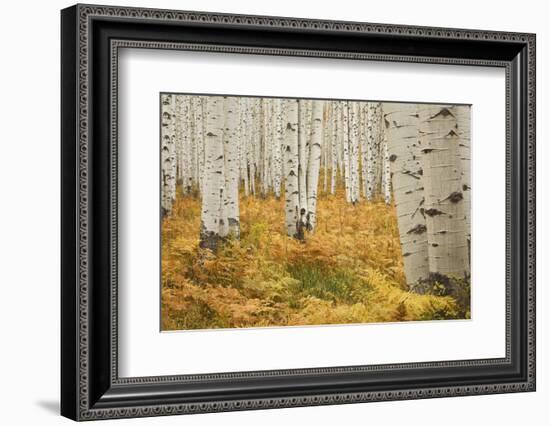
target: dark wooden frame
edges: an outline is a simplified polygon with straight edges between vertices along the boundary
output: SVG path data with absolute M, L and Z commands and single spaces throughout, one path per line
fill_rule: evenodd
M 77 5 L 61 11 L 62 153 L 62 274 L 61 293 L 62 339 L 61 414 L 76 420 L 283 407 L 525 391 L 535 391 L 535 35 L 527 34 L 253 16 L 82 5 Z M 316 369 L 264 371 L 186 376 L 119 378 L 117 366 L 117 175 L 116 128 L 117 52 L 120 47 L 208 50 L 275 55 L 290 55 L 372 60 L 492 66 L 506 68 L 506 178 L 506 222 L 507 348 L 505 358 L 372 366 L 331 366 Z

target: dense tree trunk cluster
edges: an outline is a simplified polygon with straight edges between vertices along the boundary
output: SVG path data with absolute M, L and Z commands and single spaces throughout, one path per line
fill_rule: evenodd
M 333 195 L 342 187 L 347 202 L 354 204 L 382 198 L 388 204 L 395 198 L 407 283 L 415 290 L 434 273 L 461 277 L 469 271 L 470 211 L 469 107 L 369 102 L 183 95 L 163 94 L 161 98 L 161 169 L 162 188 L 161 203 L 163 215 L 171 215 L 177 187 L 185 194 L 200 195 L 202 199 L 200 246 L 215 251 L 221 239 L 240 237 L 239 195 L 262 197 L 272 194 L 285 199 L 281 220 L 289 236 L 302 241 L 317 225 L 317 202 L 320 191 Z

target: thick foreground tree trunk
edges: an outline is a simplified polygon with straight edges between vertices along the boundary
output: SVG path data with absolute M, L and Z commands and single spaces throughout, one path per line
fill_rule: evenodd
M 455 106 L 451 109 L 456 117 L 459 137 L 459 147 L 458 151 L 460 164 L 461 164 L 461 174 L 464 208 L 464 216 L 466 229 L 466 233 L 468 245 L 468 255 L 470 260 L 471 230 L 471 132 L 470 128 L 471 124 L 471 107 L 465 105 L 461 106 Z
M 427 227 L 424 215 L 424 197 L 423 172 L 420 160 L 421 151 L 419 145 L 417 105 L 400 103 L 384 103 L 383 107 L 387 136 L 387 144 L 392 177 L 392 184 L 398 220 L 398 224 L 405 272 L 407 283 L 412 291 L 419 290 L 418 284 L 428 278 L 429 274 L 428 260 Z
M 440 276 L 462 278 L 469 274 L 468 253 L 466 235 L 466 226 L 464 210 L 464 197 L 462 187 L 462 177 L 461 162 L 459 158 L 459 138 L 457 124 L 457 120 L 450 107 L 438 105 L 420 105 L 419 109 L 420 125 L 419 123 L 425 191 L 425 212 L 428 231 L 428 249 L 430 273 Z
M 205 157 L 205 164 L 203 180 L 203 186 L 201 220 L 200 246 L 215 251 L 221 237 L 220 232 L 225 234 L 226 219 L 224 215 L 225 184 L 224 167 L 223 118 L 223 110 L 224 100 L 222 97 L 214 96 L 208 98 L 206 111 Z

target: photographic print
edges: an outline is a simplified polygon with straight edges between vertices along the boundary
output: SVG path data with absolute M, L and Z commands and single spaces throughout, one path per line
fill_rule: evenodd
M 161 325 L 162 331 L 231 328 L 297 326 L 470 319 L 470 105 L 318 99 L 277 98 L 223 95 L 160 93 Z

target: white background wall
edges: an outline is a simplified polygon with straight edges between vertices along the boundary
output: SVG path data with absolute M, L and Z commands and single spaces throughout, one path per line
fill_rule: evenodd
M 11 2 L 2 4 L 0 86 L 0 191 L 2 202 L 0 209 L 0 407 L 1 424 L 68 424 L 69 421 L 58 416 L 59 390 L 59 175 L 59 9 L 71 5 L 68 1 L 53 0 L 46 2 L 31 1 Z M 533 32 L 537 33 L 538 161 L 538 389 L 536 393 L 320 407 L 149 419 L 121 420 L 119 424 L 180 424 L 199 425 L 232 424 L 239 425 L 308 423 L 320 425 L 365 423 L 395 425 L 471 425 L 483 422 L 504 425 L 548 423 L 550 394 L 550 358 L 548 348 L 550 337 L 549 292 L 546 288 L 550 272 L 550 231 L 546 218 L 550 216 L 550 171 L 542 162 L 550 156 L 549 135 L 543 124 L 550 113 L 548 86 L 550 75 L 550 34 L 544 2 L 539 0 L 497 1 L 462 0 L 454 2 L 401 0 L 372 2 L 352 0 L 319 1 L 275 0 L 268 2 L 248 0 L 214 0 L 106 1 L 102 4 L 122 4 L 136 6 L 363 21 L 389 23 Z

